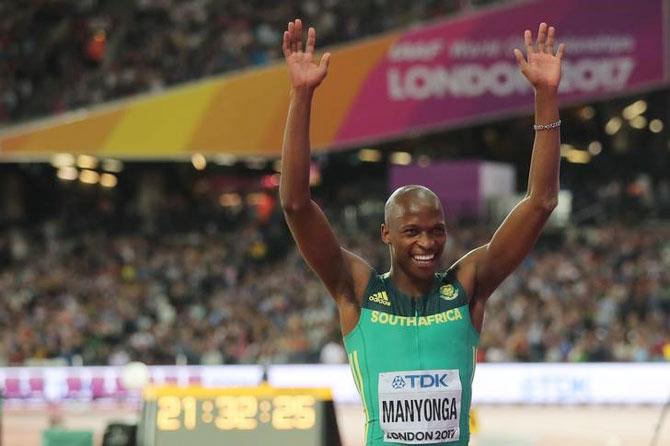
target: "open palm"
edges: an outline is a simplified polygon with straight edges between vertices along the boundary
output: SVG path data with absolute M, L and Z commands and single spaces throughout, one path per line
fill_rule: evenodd
M 535 46 L 532 41 L 532 34 L 530 30 L 524 31 L 524 40 L 527 58 L 524 58 L 523 54 L 519 49 L 515 49 L 514 52 L 522 74 L 526 77 L 536 90 L 546 88 L 553 89 L 557 89 L 560 82 L 561 74 L 561 62 L 565 49 L 564 44 L 559 45 L 558 50 L 554 51 L 554 45 L 555 27 L 547 27 L 547 23 L 541 23 L 539 27 Z
M 291 84 L 295 88 L 316 88 L 323 80 L 326 76 L 330 55 L 330 53 L 325 53 L 318 64 L 314 62 L 314 49 L 316 41 L 316 31 L 311 26 L 308 30 L 304 52 L 302 48 L 303 32 L 302 23 L 300 19 L 288 23 L 288 28 L 283 35 L 283 52 L 287 63 Z

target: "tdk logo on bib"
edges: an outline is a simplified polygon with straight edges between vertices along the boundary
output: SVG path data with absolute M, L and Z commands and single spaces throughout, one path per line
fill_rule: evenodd
M 394 377 L 392 384 L 393 389 L 400 389 L 405 387 L 409 382 L 409 388 L 414 389 L 448 388 L 448 374 L 443 373 L 441 374 L 410 374 Z
M 424 370 L 387 372 L 380 374 L 380 378 L 378 383 L 379 391 L 383 392 L 400 393 L 409 391 L 424 392 L 461 389 L 458 369 L 454 370 Z

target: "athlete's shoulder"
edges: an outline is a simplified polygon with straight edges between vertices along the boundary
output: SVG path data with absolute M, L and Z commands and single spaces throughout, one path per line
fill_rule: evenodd
M 478 268 L 480 267 L 482 261 L 486 255 L 487 245 L 483 245 L 470 251 L 454 263 L 447 271 L 455 277 L 461 285 L 469 297 L 473 296 L 476 286 L 476 280 Z
M 344 281 L 344 295 L 348 298 L 347 301 L 360 303 L 363 296 L 369 283 L 370 278 L 374 270 L 370 264 L 360 256 L 345 248 L 341 248 L 343 254 L 347 265 L 348 273 Z
M 388 282 L 390 279 L 389 273 L 380 274 L 374 269 L 370 272 L 370 277 L 363 297 L 362 306 L 366 308 L 383 311 L 387 311 L 392 307 L 391 298 L 391 294 L 388 288 Z
M 438 273 L 438 285 L 439 283 L 438 291 L 440 298 L 447 301 L 457 300 L 460 302 L 468 303 L 468 295 L 467 290 L 463 285 L 459 279 L 459 265 L 456 264 L 445 271 Z

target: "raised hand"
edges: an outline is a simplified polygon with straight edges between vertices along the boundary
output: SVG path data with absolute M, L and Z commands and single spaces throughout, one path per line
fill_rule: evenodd
M 310 27 L 307 34 L 307 40 L 303 52 L 303 26 L 300 19 L 297 19 L 293 22 L 289 22 L 288 28 L 283 35 L 283 51 L 287 64 L 291 84 L 293 88 L 301 88 L 314 89 L 321 83 L 326 76 L 330 57 L 330 53 L 325 53 L 318 64 L 315 64 L 313 54 L 316 41 L 316 32 L 314 28 Z
M 544 89 L 557 90 L 560 82 L 561 74 L 561 62 L 565 49 L 564 44 L 560 44 L 556 53 L 554 47 L 555 28 L 543 22 L 539 26 L 537 38 L 535 45 L 533 45 L 532 38 L 532 34 L 530 30 L 525 30 L 524 37 L 527 59 L 519 49 L 514 48 L 514 53 L 521 71 L 536 90 Z

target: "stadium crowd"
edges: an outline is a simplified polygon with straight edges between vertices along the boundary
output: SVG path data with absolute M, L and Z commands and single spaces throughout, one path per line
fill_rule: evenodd
M 502 0 L 416 0 L 409 6 L 402 0 L 297 0 L 277 2 L 265 0 L 230 1 L 198 0 L 3 0 L 0 4 L 0 125 L 58 113 L 134 94 L 159 90 L 176 84 L 249 66 L 264 64 L 280 57 L 281 33 L 290 17 L 299 17 L 318 28 L 320 45 L 331 45 L 409 25 L 413 23 Z
M 272 193 L 265 196 L 265 212 L 246 204 L 222 207 L 218 200 L 168 192 L 155 207 L 97 196 L 92 204 L 79 194 L 60 199 L 58 209 L 39 221 L 0 223 L 0 365 L 36 364 L 51 360 L 71 364 L 123 364 L 133 359 L 153 364 L 215 364 L 343 361 L 335 304 L 297 253 Z M 401 0 L 297 0 L 284 2 L 191 0 L 9 0 L 0 2 L 0 126 L 165 87 L 243 67 L 267 63 L 279 57 L 280 33 L 288 17 L 301 17 L 318 28 L 320 42 L 329 46 L 497 0 L 417 0 L 408 8 Z M 618 178 L 605 188 L 589 187 L 581 199 L 614 217 L 575 226 L 541 239 L 535 250 L 490 299 L 479 351 L 479 361 L 670 361 L 670 227 L 629 220 L 642 215 L 666 219 L 670 213 L 670 187 L 665 179 L 653 201 L 645 177 L 630 183 L 629 191 Z M 383 208 L 382 193 L 372 198 L 360 198 L 367 187 L 357 187 L 336 197 L 321 198 L 345 245 L 369 260 L 380 271 L 387 269 L 387 254 L 377 236 Z M 489 240 L 491 228 L 465 223 L 452 227 L 444 265 Z
M 195 204 L 174 195 L 166 197 L 149 221 L 126 208 L 114 210 L 104 206 L 84 213 L 71 209 L 30 229 L 16 225 L 0 233 L 0 364 L 33 364 L 54 359 L 63 363 L 120 364 L 136 359 L 152 364 L 224 364 L 272 362 L 338 361 L 339 326 L 335 306 L 314 274 L 305 266 L 292 243 L 273 196 L 267 195 L 274 208 L 261 218 L 252 207 L 224 208 L 211 199 Z M 666 225 L 635 227 L 611 222 L 596 226 L 575 227 L 543 238 L 531 255 L 490 299 L 479 351 L 479 361 L 647 361 L 670 360 L 670 228 Z M 385 246 L 377 240 L 383 201 L 339 202 L 323 199 L 344 244 L 371 261 L 380 270 L 387 268 Z M 480 225 L 454 225 L 444 259 L 446 264 L 487 240 L 491 231 Z

